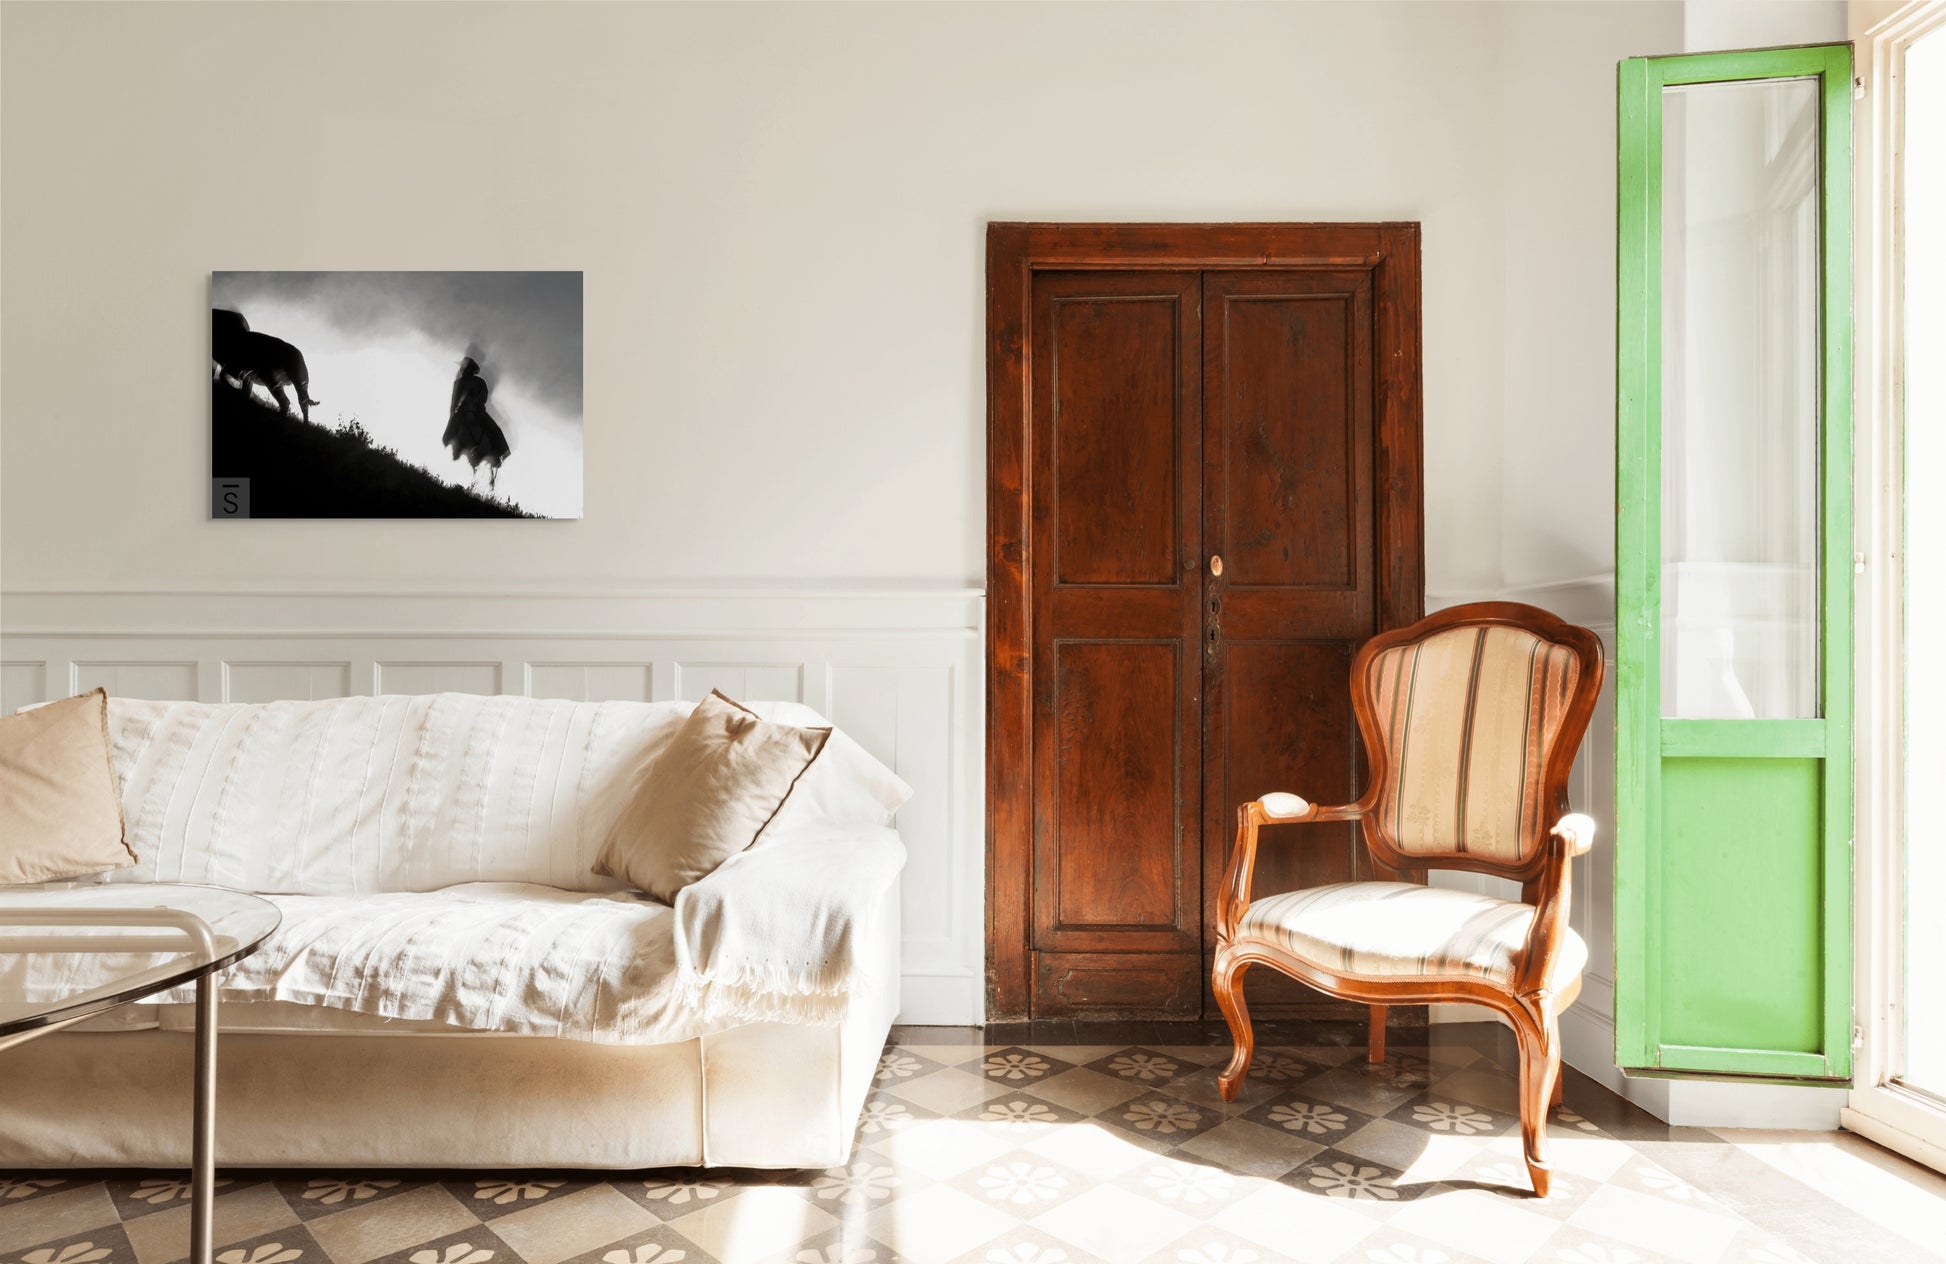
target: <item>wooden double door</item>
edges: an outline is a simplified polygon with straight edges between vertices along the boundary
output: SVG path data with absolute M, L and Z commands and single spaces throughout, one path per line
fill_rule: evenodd
M 1362 756 L 1347 689 L 1352 654 L 1373 633 L 1417 618 L 1420 603 L 1416 234 L 1406 226 L 1261 226 L 1265 258 L 1297 228 L 1310 227 L 1309 250 L 1285 264 L 1100 258 L 1066 267 L 1058 257 L 1014 271 L 1023 305 L 1010 385 L 1021 388 L 1018 447 L 995 455 L 1018 462 L 1021 545 L 1019 626 L 998 617 L 990 669 L 1018 668 L 995 703 L 1025 702 L 1020 729 L 992 715 L 994 738 L 1024 745 L 1026 759 L 998 761 L 1025 809 L 1025 838 L 1008 839 L 1027 876 L 999 875 L 991 898 L 1018 901 L 1006 933 L 1025 937 L 1013 980 L 993 974 L 989 1009 L 996 1015 L 1192 1018 L 1216 1012 L 1207 991 L 1214 899 L 1242 802 L 1281 788 L 1324 802 L 1348 802 L 1361 790 Z M 1288 827 L 1259 854 L 1259 893 L 1369 876 L 1355 825 Z M 1260 1013 L 1316 1013 L 1332 1005 L 1271 971 L 1249 980 Z M 1072 241 L 1074 225 L 1042 233 Z

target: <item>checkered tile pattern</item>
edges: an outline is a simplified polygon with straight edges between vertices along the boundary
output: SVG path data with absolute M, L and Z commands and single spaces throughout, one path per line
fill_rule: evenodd
M 1543 1203 L 1526 1196 L 1507 1042 L 1492 1032 L 1403 1048 L 1377 1066 L 1347 1043 L 1263 1048 L 1237 1102 L 1221 1102 L 1215 1080 L 1228 1046 L 1190 1027 L 1199 1044 L 983 1044 L 978 1029 L 902 1030 L 883 1056 L 849 1164 L 821 1172 L 656 1171 L 629 1173 L 229 1173 L 216 1201 L 220 1264 L 955 1264 L 1337 1264 L 1460 1264 L 1537 1261 L 1553 1264 L 1792 1264 L 1840 1258 L 1758 1211 L 1764 1197 L 1798 1207 L 1822 1197 L 1778 1171 L 1753 1194 L 1745 1172 L 1734 1197 L 1695 1176 L 1736 1166 L 1693 1162 L 1687 1176 L 1653 1158 L 1660 1144 L 1692 1150 L 1714 1134 L 1668 1129 L 1578 1076 L 1551 1124 L 1555 1196 Z M 187 1184 L 180 1173 L 0 1174 L 0 1264 L 172 1264 L 187 1252 Z M 1931 1258 L 1910 1242 L 1888 1237 L 1871 1259 Z

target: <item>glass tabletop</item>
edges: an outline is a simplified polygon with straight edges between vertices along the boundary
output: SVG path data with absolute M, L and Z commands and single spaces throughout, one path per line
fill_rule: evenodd
M 222 969 L 257 949 L 278 927 L 282 916 L 275 905 L 257 896 L 216 887 L 189 884 L 117 883 L 0 888 L 0 1037 L 44 1027 L 63 1026 Z

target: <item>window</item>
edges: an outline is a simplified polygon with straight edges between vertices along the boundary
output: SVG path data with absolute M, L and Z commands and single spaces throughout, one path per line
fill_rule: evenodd
M 1946 805 L 1938 792 L 1946 768 L 1946 653 L 1941 652 L 1946 622 L 1946 497 L 1924 492 L 1946 488 L 1946 29 L 1936 29 L 1913 41 L 1905 52 L 1903 176 L 1903 332 L 1898 353 L 1903 370 L 1906 513 L 1905 586 L 1904 933 L 1900 1047 L 1895 1079 L 1946 1101 Z
M 1908 5 L 1862 35 L 1859 58 L 1866 113 L 1859 146 L 1860 206 L 1868 230 L 1860 235 L 1858 450 L 1860 468 L 1859 813 L 1856 855 L 1859 1061 L 1845 1125 L 1946 1171 L 1946 816 L 1937 791 L 1946 775 L 1946 656 L 1940 653 L 1946 621 L 1946 408 L 1946 1 L 1926 0 Z

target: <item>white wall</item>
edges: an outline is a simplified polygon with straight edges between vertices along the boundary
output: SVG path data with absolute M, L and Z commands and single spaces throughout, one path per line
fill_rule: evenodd
M 983 569 L 982 223 L 990 218 L 1413 219 L 1424 221 L 1429 574 L 1434 588 L 1488 588 L 1502 579 L 1500 425 L 1509 405 L 1507 319 L 1566 322 L 1568 340 L 1605 330 L 1608 198 L 1575 195 L 1565 223 L 1533 205 L 1534 188 L 1562 158 L 1596 187 L 1609 179 L 1613 60 L 1676 43 L 1675 6 L 1289 5 L 513 5 L 8 5 L 0 91 L 4 473 L 0 478 L 0 581 L 8 588 L 262 581 L 549 578 L 612 581 L 827 579 L 979 583 Z M 208 523 L 205 275 L 213 268 L 376 268 L 556 267 L 586 270 L 587 518 L 577 523 Z
M 1847 41 L 1847 0 L 1685 0 L 1682 51 L 1697 52 L 1842 42 Z
M 984 580 L 983 224 L 990 219 L 1410 219 L 1423 223 L 1429 605 L 1516 592 L 1578 618 L 1612 608 L 1598 593 L 1612 567 L 1614 62 L 1681 47 L 1682 4 L 1357 4 L 1262 5 L 7 5 L 0 23 L 0 630 L 53 665 L 9 677 L 51 691 L 139 642 L 174 664 L 154 679 L 219 691 L 245 628 L 192 621 L 249 617 L 353 676 L 426 615 L 399 595 L 436 589 L 447 620 L 415 654 L 464 659 L 446 632 L 486 638 L 499 689 L 526 687 L 533 602 L 561 592 L 569 606 L 675 619 L 668 590 L 720 583 L 777 590 L 739 627 L 635 626 L 624 677 L 721 634 L 729 661 L 761 662 L 759 631 L 817 663 L 832 589 L 957 590 Z M 206 522 L 206 280 L 212 268 L 578 268 L 586 271 L 586 518 L 575 523 Z M 977 927 L 980 893 L 954 857 L 929 857 L 925 893 Z M 940 750 L 978 750 L 978 690 L 950 711 Z M 951 801 L 952 837 L 980 838 L 976 783 Z M 958 615 L 916 632 L 947 655 Z M 559 613 L 543 630 L 564 646 L 581 615 Z M 1600 879 L 1584 884 L 1584 921 L 1602 907 Z M 174 640 L 141 640 L 159 608 Z M 360 602 L 357 628 L 338 619 L 339 600 Z
M 1504 174 L 1503 251 L 1508 290 L 1502 352 L 1505 381 L 1503 423 L 1497 455 L 1507 490 L 1500 521 L 1501 581 L 1510 588 L 1611 576 L 1614 567 L 1615 109 L 1617 60 L 1629 56 L 1680 51 L 1680 9 L 1671 8 L 1649 25 L 1647 15 L 1578 4 L 1520 4 L 1507 8 L 1500 148 Z M 1634 16 L 1633 40 L 1618 35 L 1618 23 Z

